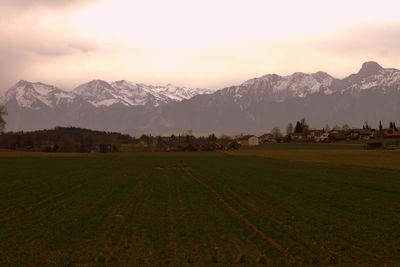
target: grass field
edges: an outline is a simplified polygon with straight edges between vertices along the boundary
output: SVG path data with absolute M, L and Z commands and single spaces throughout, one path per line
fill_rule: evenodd
M 176 266 L 189 265 L 289 265 L 382 265 L 395 266 L 400 264 L 400 170 L 396 167 L 400 160 L 399 151 L 367 151 L 346 147 L 304 147 L 263 147 L 253 150 L 244 150 L 227 153 L 218 152 L 202 153 L 126 153 L 102 155 L 59 155 L 0 152 L 0 265 L 62 266 L 95 265 L 101 266 L 170 265 Z

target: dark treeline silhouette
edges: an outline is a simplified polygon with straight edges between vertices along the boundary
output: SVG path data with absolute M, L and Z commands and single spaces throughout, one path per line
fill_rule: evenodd
M 101 144 L 111 144 L 113 147 L 113 151 L 118 151 L 118 145 L 132 143 L 136 140 L 128 135 L 113 132 L 97 131 L 74 127 L 58 127 L 48 130 L 41 130 L 29 132 L 9 132 L 0 134 L 0 148 L 7 149 L 52 152 L 85 152 L 98 151 Z
M 216 137 L 215 134 L 211 134 L 207 137 L 195 137 L 190 133 L 184 133 L 176 136 L 173 134 L 167 137 L 155 136 L 143 134 L 138 138 L 131 137 L 130 135 L 113 132 L 97 131 L 74 127 L 55 127 L 54 129 L 25 132 L 12 132 L 0 133 L 0 149 L 4 149 L 43 152 L 80 152 L 84 153 L 91 152 L 107 152 L 130 151 L 208 151 L 234 149 L 241 147 L 236 141 L 227 136 Z

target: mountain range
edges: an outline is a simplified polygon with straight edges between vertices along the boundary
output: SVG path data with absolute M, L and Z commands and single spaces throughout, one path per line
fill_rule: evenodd
M 122 80 L 110 83 L 98 79 L 79 86 L 71 91 L 65 91 L 50 85 L 20 81 L 4 93 L 0 101 L 8 110 L 6 129 L 15 131 L 40 129 L 58 126 L 74 126 L 111 131 L 118 131 L 138 135 L 145 133 L 166 135 L 191 130 L 196 134 L 221 133 L 231 134 L 268 132 L 274 125 L 284 129 L 289 122 L 294 123 L 304 117 L 312 127 L 322 127 L 328 123 L 332 125 L 346 123 L 352 126 L 360 126 L 366 120 L 375 126 L 380 119 L 384 122 L 394 121 L 400 117 L 400 71 L 392 68 L 384 68 L 375 62 L 365 62 L 359 71 L 342 79 L 337 79 L 322 71 L 310 74 L 298 72 L 287 76 L 270 74 L 248 80 L 239 85 L 225 88 L 214 92 L 206 89 L 191 89 L 172 85 L 160 86 L 137 84 Z

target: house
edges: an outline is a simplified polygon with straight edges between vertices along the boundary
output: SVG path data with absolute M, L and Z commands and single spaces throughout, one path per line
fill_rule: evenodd
M 245 135 L 247 136 L 243 136 L 237 139 L 237 142 L 242 146 L 254 146 L 259 145 L 259 138 L 257 136 L 251 135 Z
M 310 130 L 307 135 L 307 139 L 310 141 L 320 142 L 324 142 L 328 141 L 329 137 L 329 133 L 328 133 L 323 130 Z
M 327 132 L 322 132 L 321 134 L 314 137 L 315 142 L 328 142 L 329 140 L 329 133 Z
M 400 137 L 400 130 L 394 129 L 396 128 L 392 128 L 390 129 L 386 129 L 384 132 L 384 137 Z
M 275 137 L 271 134 L 270 133 L 266 133 L 264 134 L 259 137 L 259 141 L 261 144 L 266 143 L 275 143 L 276 141 Z
M 324 130 L 309 130 L 308 132 L 308 136 L 312 138 L 313 139 L 318 136 L 322 135 L 324 132 Z
M 344 130 L 339 130 L 335 129 L 333 130 L 332 130 L 328 133 L 333 134 L 341 134 L 346 135 L 347 132 L 348 134 L 348 131 Z
M 333 141 L 342 141 L 347 139 L 345 134 L 342 132 L 333 132 L 329 133 L 329 139 Z
M 352 129 L 348 131 L 347 134 L 348 138 L 352 140 L 358 140 L 360 138 L 359 131 L 356 129 Z
M 294 132 L 296 133 L 291 134 L 291 140 L 297 142 L 304 142 L 308 140 L 307 134 L 303 133 L 298 133 Z
M 374 139 L 375 137 L 375 132 L 376 132 L 375 130 L 367 129 L 359 129 L 357 130 L 359 135 L 361 139 L 367 140 Z

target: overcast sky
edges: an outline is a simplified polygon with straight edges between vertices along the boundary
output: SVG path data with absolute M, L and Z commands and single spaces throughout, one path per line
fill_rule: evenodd
M 308 72 L 325 71 L 338 78 L 356 72 L 364 61 L 375 60 L 385 67 L 400 68 L 400 4 L 399 0 L 362 1 L 340 0 L 330 1 L 312 0 L 294 1 L 245 0 L 241 1 L 229 0 L 145 0 L 0 0 L 0 93 L 5 91 L 19 80 L 39 81 L 69 90 L 89 80 L 102 79 L 110 82 L 121 79 L 148 84 L 164 84 L 171 83 L 182 86 L 216 89 L 240 83 L 250 78 L 270 73 L 285 75 L 298 71 Z

